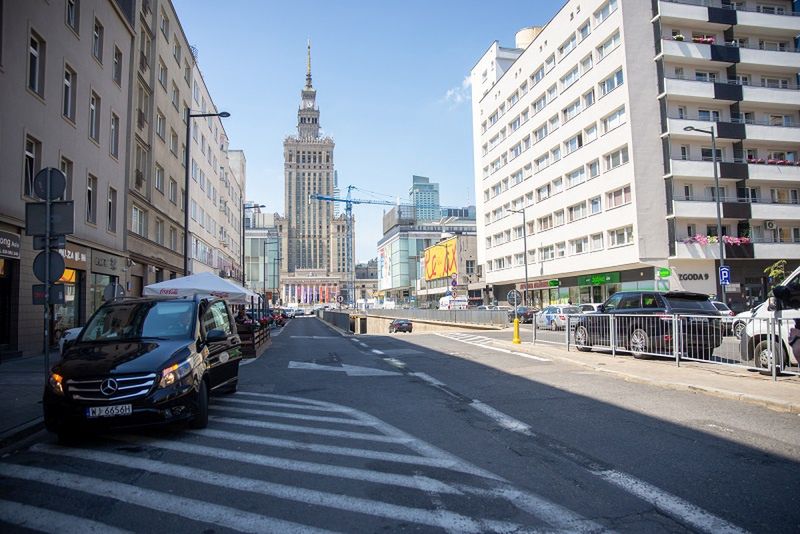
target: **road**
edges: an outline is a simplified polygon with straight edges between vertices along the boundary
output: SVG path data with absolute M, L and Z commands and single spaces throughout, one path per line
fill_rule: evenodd
M 314 317 L 296 318 L 280 331 L 266 355 L 242 367 L 239 393 L 213 399 L 209 428 L 198 431 L 177 428 L 95 436 L 67 448 L 47 434 L 0 460 L 0 519 L 3 532 L 36 530 L 66 532 L 164 531 L 175 532 L 385 532 L 389 531 L 480 532 L 566 531 L 571 532 L 797 532 L 800 528 L 799 416 L 706 396 L 630 383 L 566 363 L 496 351 L 488 337 L 469 344 L 459 335 L 413 334 L 342 336 Z

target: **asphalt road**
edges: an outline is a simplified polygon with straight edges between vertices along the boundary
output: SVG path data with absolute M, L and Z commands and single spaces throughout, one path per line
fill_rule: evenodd
M 478 346 L 460 341 L 457 335 L 405 334 L 343 337 L 312 316 L 292 320 L 278 335 L 266 355 L 242 367 L 238 394 L 214 398 L 208 430 L 167 429 L 91 437 L 71 447 L 60 446 L 52 436 L 44 436 L 0 461 L 0 530 L 7 532 L 36 530 L 67 532 L 153 531 L 158 532 L 306 532 L 318 530 L 346 532 L 433 531 L 458 532 L 586 531 L 677 532 L 800 532 L 799 417 L 712 397 L 630 383 L 564 363 L 494 351 L 490 338 Z

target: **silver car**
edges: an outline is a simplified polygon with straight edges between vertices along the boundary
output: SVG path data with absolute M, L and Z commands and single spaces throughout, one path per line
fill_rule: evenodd
M 568 315 L 581 315 L 581 308 L 571 305 L 555 306 L 547 306 L 536 315 L 536 323 L 538 328 L 557 330 L 564 329 L 568 323 Z

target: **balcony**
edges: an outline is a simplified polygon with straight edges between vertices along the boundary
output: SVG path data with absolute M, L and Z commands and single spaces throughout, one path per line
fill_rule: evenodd
M 800 55 L 795 47 L 788 47 L 784 50 L 773 50 L 753 45 L 748 47 L 739 46 L 739 66 L 757 69 L 764 71 L 792 73 L 797 72 L 800 68 Z
M 788 203 L 751 203 L 752 220 L 783 220 L 800 221 L 800 205 Z
M 754 121 L 745 123 L 745 135 L 748 140 L 752 140 L 775 141 L 783 143 L 790 143 L 795 144 L 800 143 L 800 124 L 796 124 L 782 125 L 772 124 L 768 121 Z
M 716 217 L 716 203 L 712 200 L 708 201 L 688 200 L 679 200 L 677 196 L 673 202 L 673 212 L 675 217 L 690 219 L 707 219 L 711 217 Z
M 711 245 L 703 245 L 696 243 L 685 243 L 682 241 L 676 241 L 675 246 L 675 254 L 672 259 L 719 259 L 719 248 L 717 244 Z
M 677 96 L 681 98 L 681 101 L 706 101 L 715 99 L 714 84 L 710 82 L 699 81 L 685 77 L 665 77 L 665 93 L 671 96 Z
M 795 258 L 800 257 L 800 243 L 762 243 L 756 242 L 753 246 L 755 258 L 766 259 L 777 259 Z
M 800 105 L 800 87 L 796 84 L 787 84 L 779 86 L 768 86 L 762 83 L 762 86 L 741 84 L 734 80 L 704 81 L 687 76 L 665 75 L 665 93 L 671 96 L 677 96 L 683 101 L 692 101 L 701 102 L 713 100 L 721 100 L 734 101 L 741 100 L 750 103 L 761 103 L 770 105 L 774 110 L 796 110 Z
M 800 163 L 796 162 L 793 165 L 773 164 L 767 162 L 771 160 L 759 159 L 752 159 L 748 161 L 748 176 L 750 180 L 779 181 L 795 182 L 800 182 Z
M 672 23 L 705 21 L 712 25 L 716 25 L 728 27 L 734 25 L 744 29 L 773 32 L 777 32 L 797 34 L 800 30 L 800 18 L 797 13 L 793 13 L 788 5 L 783 8 L 784 12 L 769 13 L 758 7 L 741 6 L 735 9 L 728 4 L 724 4 L 719 0 L 659 0 L 659 13 L 663 22 Z

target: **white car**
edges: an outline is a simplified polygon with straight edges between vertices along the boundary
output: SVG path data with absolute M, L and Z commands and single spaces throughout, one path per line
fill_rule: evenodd
M 768 329 L 770 325 L 768 319 L 775 317 L 776 313 L 770 304 L 775 302 L 775 296 L 771 298 L 754 309 L 752 316 L 742 331 L 741 337 L 746 348 L 746 352 L 743 356 L 749 361 L 752 360 L 755 366 L 761 368 L 769 368 L 771 357 L 769 346 L 770 333 Z M 797 335 L 800 330 L 800 309 L 784 309 L 779 312 L 780 326 L 776 342 L 780 341 L 778 353 L 782 358 L 782 367 L 790 366 L 798 367 L 800 358 L 800 336 Z M 796 293 L 800 285 L 800 266 L 779 285 Z M 778 291 L 778 286 L 773 291 Z
M 63 354 L 65 346 L 73 341 L 77 338 L 81 331 L 83 327 L 76 327 L 64 331 L 59 339 L 59 355 Z
M 734 330 L 734 323 L 736 314 L 724 303 L 719 301 L 712 301 L 712 303 L 722 317 L 721 322 L 723 329 L 723 334 L 728 335 L 732 334 Z
M 601 304 L 597 303 L 584 303 L 576 305 L 580 308 L 581 313 L 593 313 L 598 312 L 599 308 Z

